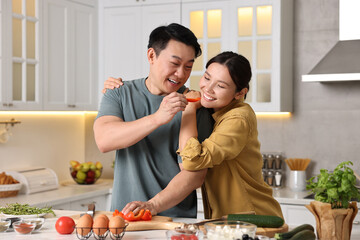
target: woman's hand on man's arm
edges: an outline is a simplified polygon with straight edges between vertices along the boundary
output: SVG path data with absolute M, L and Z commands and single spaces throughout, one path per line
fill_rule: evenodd
M 102 93 L 105 94 L 107 89 L 111 89 L 118 88 L 124 84 L 122 78 L 117 78 L 109 77 L 104 83 L 104 88 L 102 89 Z

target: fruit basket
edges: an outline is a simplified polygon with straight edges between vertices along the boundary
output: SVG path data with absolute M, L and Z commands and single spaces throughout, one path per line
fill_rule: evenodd
M 1 184 L 0 187 L 0 198 L 12 197 L 17 196 L 18 193 L 21 188 L 22 184 L 20 183 L 17 183 L 13 184 Z
M 102 171 L 103 168 L 101 163 L 99 162 L 95 163 L 89 162 L 82 163 L 76 162 L 75 163 L 71 163 L 70 172 L 71 175 L 74 181 L 79 184 L 84 185 L 88 185 L 93 184 L 101 177 Z

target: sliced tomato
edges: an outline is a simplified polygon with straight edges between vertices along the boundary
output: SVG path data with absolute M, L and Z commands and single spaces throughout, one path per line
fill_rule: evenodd
M 202 98 L 199 97 L 197 98 L 186 98 L 188 102 L 196 102 L 200 100 Z

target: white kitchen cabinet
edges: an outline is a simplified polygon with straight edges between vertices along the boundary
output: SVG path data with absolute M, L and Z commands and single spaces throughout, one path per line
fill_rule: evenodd
M 0 61 L 0 110 L 96 110 L 97 106 L 97 45 L 97 0 L 23 0 L 17 1 L 1 0 L 1 41 L 0 50 L 1 54 Z
M 182 23 L 193 31 L 198 38 L 202 46 L 203 55 L 197 59 L 194 65 L 192 74 L 190 78 L 189 85 L 192 89 L 197 89 L 199 81 L 205 69 L 206 62 L 213 56 L 223 51 L 233 51 L 241 54 L 248 58 L 251 64 L 253 76 L 250 85 L 250 89 L 246 101 L 258 112 L 282 112 L 292 111 L 292 43 L 293 1 L 267 0 L 241 0 L 207 1 L 194 1 L 188 0 L 182 2 Z
M 45 50 L 44 63 L 44 110 L 96 110 L 97 106 L 97 87 L 96 83 L 97 69 L 97 12 L 96 7 L 66 0 L 46 0 L 44 8 L 44 46 Z
M 173 1 L 165 0 L 120 0 L 122 1 L 116 0 L 103 0 L 103 3 L 104 7 L 114 7 L 133 6 L 154 5 L 159 4 L 157 5 L 166 4 L 167 4 L 171 2 L 173 3 L 177 2 L 178 3 L 182 2 L 179 0 L 171 0 Z
M 311 224 L 315 229 L 316 225 L 315 218 L 311 212 L 304 206 L 306 205 L 285 204 L 280 204 L 284 218 L 285 221 L 287 225 L 291 228 L 293 228 L 306 223 Z
M 54 205 L 53 204 L 52 209 L 61 210 L 66 210 L 83 211 L 87 211 L 87 208 L 89 204 L 94 203 L 95 205 L 95 210 L 98 211 L 110 211 L 109 198 L 112 195 L 108 194 L 105 194 L 107 195 L 103 195 L 95 197 L 82 199 L 78 200 L 70 201 L 59 204 Z M 45 206 L 41 206 L 39 207 L 43 207 Z
M 149 68 L 147 58 L 147 48 L 150 32 L 157 27 L 161 25 L 166 25 L 173 22 L 180 23 L 180 16 L 181 6 L 180 1 L 165 1 L 166 3 L 162 3 L 163 1 L 116 1 L 107 0 L 99 2 L 100 11 L 103 16 L 100 19 L 100 27 L 103 31 L 100 34 L 100 52 L 104 52 L 100 56 L 100 73 L 99 88 L 103 88 L 103 82 L 109 77 L 121 77 L 125 80 L 135 79 L 148 76 Z
M 70 206 L 70 202 L 65 202 L 65 203 L 53 205 L 52 208 L 52 209 L 57 210 L 70 210 L 71 208 Z M 41 207 L 45 207 L 43 206 L 38 206 Z
M 4 81 L 3 80 L 4 78 L 2 70 L 3 66 L 1 65 L 3 64 L 2 57 L 2 37 L 0 37 L 0 109 L 4 102 L 5 101 L 6 101 L 4 96 L 3 95 L 3 85 Z M 2 19 L 3 18 L 2 9 L 3 2 L 0 2 L 0 33 L 2 36 L 3 32 Z
M 41 11 L 39 11 L 42 2 L 38 0 L 33 1 L 27 0 L 17 1 L 3 0 L 0 2 L 1 8 L 0 29 L 1 39 L 0 50 L 1 54 L 0 61 L 0 110 L 40 110 L 42 101 L 41 83 L 40 79 L 41 71 L 41 63 L 40 65 L 42 51 L 39 47 L 42 43 L 40 36 L 42 31 L 41 26 Z

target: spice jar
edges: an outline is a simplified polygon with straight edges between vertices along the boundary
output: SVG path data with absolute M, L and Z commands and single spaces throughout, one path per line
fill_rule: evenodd
M 267 173 L 266 170 L 262 170 L 262 173 L 264 181 L 266 182 L 267 177 Z
M 282 173 L 280 171 L 276 171 L 275 174 L 274 179 L 275 177 L 275 187 L 281 187 L 282 185 Z
M 265 154 L 262 154 L 263 163 L 263 167 L 261 168 L 266 169 L 267 167 L 267 159 Z
M 282 161 L 282 156 L 280 154 L 276 154 L 278 155 L 275 155 L 275 169 L 281 169 Z
M 274 157 L 274 155 L 272 154 L 268 154 L 267 157 L 267 168 L 269 169 L 273 169 Z
M 269 186 L 273 186 L 274 184 L 274 172 L 272 171 L 268 171 L 266 181 L 267 182 Z

